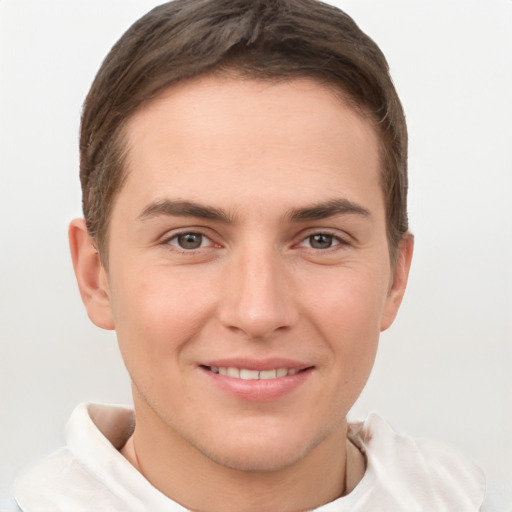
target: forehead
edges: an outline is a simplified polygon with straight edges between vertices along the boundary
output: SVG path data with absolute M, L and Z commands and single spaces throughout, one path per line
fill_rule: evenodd
M 128 122 L 125 131 L 128 147 L 126 193 L 134 193 L 147 201 L 165 193 L 184 195 L 187 200 L 204 192 L 220 202 L 234 203 L 234 189 L 241 202 L 274 197 L 290 206 L 299 194 L 303 202 L 316 201 L 319 194 L 329 195 L 334 184 L 339 184 L 339 193 L 350 193 L 357 196 L 358 192 L 379 182 L 379 141 L 374 126 L 346 104 L 330 88 L 308 79 L 297 79 L 284 82 L 272 82 L 211 76 L 204 76 L 171 87 L 157 99 L 140 109 Z

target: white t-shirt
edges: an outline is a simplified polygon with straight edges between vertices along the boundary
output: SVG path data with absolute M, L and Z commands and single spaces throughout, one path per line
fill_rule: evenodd
M 89 512 L 93 511 L 126 512 L 185 512 L 184 508 L 153 487 L 119 452 L 134 428 L 133 410 L 125 407 L 94 404 L 82 404 L 75 409 L 66 427 L 67 446 L 39 463 L 19 479 L 15 487 L 15 497 L 23 512 Z M 396 434 L 386 422 L 373 413 L 363 422 L 350 424 L 349 437 L 366 457 L 367 465 L 364 477 L 351 493 L 316 509 L 316 512 L 428 512 L 463 512 L 478 511 L 483 500 L 485 484 L 482 472 L 462 456 L 450 449 L 433 442 Z

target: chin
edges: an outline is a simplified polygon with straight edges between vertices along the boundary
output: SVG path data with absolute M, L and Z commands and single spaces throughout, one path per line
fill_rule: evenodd
M 296 430 L 292 435 L 287 431 L 278 436 L 276 430 L 271 434 L 267 431 L 263 434 L 236 436 L 227 436 L 223 442 L 219 444 L 214 443 L 199 449 L 203 454 L 215 463 L 230 469 L 246 472 L 270 472 L 282 470 L 299 462 L 310 453 L 329 435 L 325 432 L 319 433 L 315 436 L 300 435 L 300 431 Z
M 272 449 L 263 449 L 258 447 L 252 450 L 246 448 L 242 449 L 235 449 L 227 453 L 217 454 L 219 453 L 205 453 L 206 456 L 216 463 L 226 468 L 243 472 L 272 472 L 281 470 L 293 465 L 298 462 L 304 457 L 306 450 L 302 450 L 298 451 L 294 450 L 276 451 Z

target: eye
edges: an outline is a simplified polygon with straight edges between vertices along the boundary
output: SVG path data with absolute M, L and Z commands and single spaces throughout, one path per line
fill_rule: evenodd
M 177 246 L 182 249 L 187 250 L 192 250 L 201 248 L 211 244 L 211 241 L 204 235 L 200 233 L 192 232 L 178 234 L 169 239 L 168 243 Z
M 300 245 L 308 247 L 315 249 L 328 249 L 334 246 L 339 245 L 342 243 L 340 239 L 328 233 L 317 233 L 307 237 Z

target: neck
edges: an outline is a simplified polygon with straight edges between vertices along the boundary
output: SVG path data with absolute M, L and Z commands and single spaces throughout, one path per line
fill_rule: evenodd
M 311 509 L 332 501 L 352 490 L 364 474 L 364 460 L 361 454 L 347 439 L 347 425 L 344 421 L 338 429 L 313 448 L 299 461 L 280 469 L 269 471 L 246 471 L 227 467 L 212 460 L 198 450 L 168 426 L 163 424 L 152 411 L 144 407 L 138 409 L 136 404 L 137 423 L 134 432 L 122 450 L 122 454 L 142 473 L 151 484 L 173 500 L 191 510 L 214 512 L 254 512 L 264 510 L 298 511 Z

